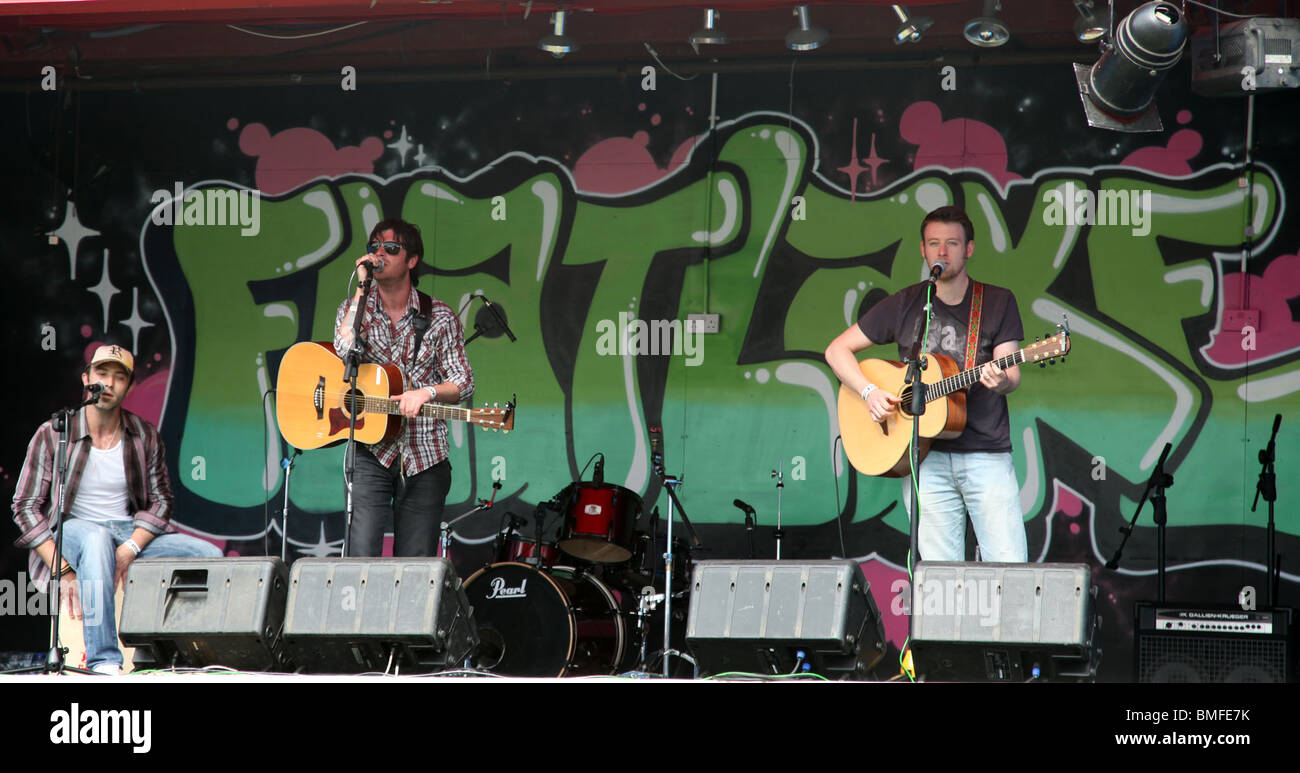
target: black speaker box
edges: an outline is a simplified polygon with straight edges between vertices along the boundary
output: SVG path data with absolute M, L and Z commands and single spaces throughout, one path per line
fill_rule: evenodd
M 118 634 L 123 644 L 136 648 L 135 661 L 137 671 L 150 667 L 194 666 L 201 667 L 220 665 L 239 670 L 269 671 L 285 669 L 282 635 L 288 575 L 283 562 L 270 556 L 208 559 L 141 559 L 132 563 L 128 571 Z
M 1286 608 L 1251 611 L 1228 607 L 1178 605 L 1169 603 L 1138 602 L 1135 613 L 1135 652 L 1137 681 L 1167 683 L 1205 682 L 1210 683 L 1267 682 L 1283 683 L 1295 680 L 1295 656 L 1291 634 L 1292 609 Z
M 1101 652 L 1094 646 L 1097 619 L 1089 567 L 1085 564 L 1026 564 L 979 562 L 919 562 L 916 566 L 911 597 L 911 650 L 917 678 L 933 681 L 967 681 L 1094 680 Z
M 738 672 L 777 675 L 808 671 L 832 678 L 861 678 L 883 655 L 886 649 L 883 623 L 857 563 L 851 560 L 789 561 L 700 561 L 694 567 L 686 639 L 703 674 Z
M 450 561 L 442 558 L 358 558 L 354 559 L 300 559 L 293 565 L 285 624 L 285 643 L 296 665 L 308 672 L 323 673 L 399 672 L 428 672 L 461 665 L 479 641 L 460 579 Z

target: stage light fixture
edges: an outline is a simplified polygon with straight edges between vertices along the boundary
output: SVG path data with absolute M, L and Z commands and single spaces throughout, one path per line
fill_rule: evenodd
M 718 15 L 714 8 L 705 9 L 704 26 L 690 35 L 688 41 L 697 52 L 700 45 L 726 45 L 729 41 L 727 35 L 716 27 Z
M 554 12 L 551 17 L 554 32 L 541 38 L 538 43 L 538 48 L 551 54 L 558 59 L 569 53 L 578 51 L 580 47 L 576 41 L 565 34 L 565 22 L 568 12 L 561 9 Z
M 1094 0 L 1072 0 L 1080 18 L 1075 21 L 1073 28 L 1076 38 L 1079 42 L 1088 43 L 1096 41 L 1108 33 L 1108 17 L 1096 9 Z
M 807 6 L 801 5 L 795 8 L 795 14 L 798 18 L 798 28 L 791 30 L 785 37 L 785 42 L 788 48 L 795 51 L 810 51 L 821 47 L 828 39 L 828 33 L 823 29 L 810 24 Z
M 967 41 L 974 45 L 981 47 L 997 47 L 1005 44 L 1010 39 L 1010 32 L 1007 24 L 997 17 L 996 13 L 1002 10 L 1000 0 L 985 0 L 983 8 L 983 15 L 972 19 L 964 26 L 963 34 Z
M 896 45 L 904 43 L 915 43 L 921 41 L 922 33 L 933 25 L 933 19 L 928 17 L 911 17 L 903 6 L 895 4 L 890 6 L 901 23 L 894 35 L 894 41 Z
M 1187 44 L 1188 32 L 1185 20 L 1179 8 L 1170 2 L 1149 2 L 1137 8 L 1120 22 L 1112 42 L 1093 67 L 1075 64 L 1076 76 L 1089 125 L 1125 132 L 1161 131 L 1163 126 L 1153 104 L 1156 92 L 1168 71 L 1177 64 Z

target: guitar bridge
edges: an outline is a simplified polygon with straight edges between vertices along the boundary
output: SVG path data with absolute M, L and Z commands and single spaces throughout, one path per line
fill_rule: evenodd
M 313 393 L 313 402 L 316 412 L 318 421 L 323 420 L 324 412 L 325 379 L 322 375 L 318 381 Z

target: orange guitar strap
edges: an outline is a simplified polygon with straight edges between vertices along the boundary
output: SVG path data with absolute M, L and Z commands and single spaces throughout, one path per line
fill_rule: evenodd
M 975 366 L 979 339 L 980 322 L 982 315 L 982 303 L 983 287 L 982 283 L 973 280 L 973 284 L 967 340 L 966 345 L 965 370 L 969 370 Z

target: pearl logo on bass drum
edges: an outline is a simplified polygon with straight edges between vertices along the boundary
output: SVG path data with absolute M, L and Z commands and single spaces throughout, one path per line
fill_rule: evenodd
M 485 598 L 489 599 L 502 598 L 514 598 L 526 596 L 526 592 L 527 578 L 523 579 L 517 587 L 507 586 L 505 578 L 501 577 L 494 577 L 491 582 L 491 589 L 489 594 Z

